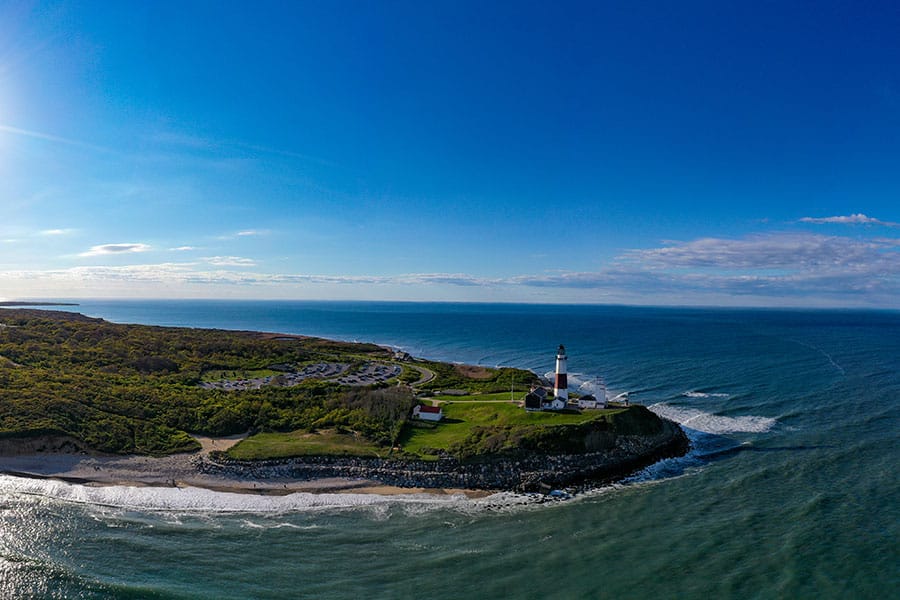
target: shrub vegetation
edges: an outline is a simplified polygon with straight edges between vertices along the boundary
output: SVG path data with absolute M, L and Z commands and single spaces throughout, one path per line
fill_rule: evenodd
M 66 312 L 3 309 L 0 318 L 0 434 L 13 435 L 36 431 L 70 434 L 98 451 L 117 453 L 163 454 L 198 449 L 198 444 L 189 434 L 226 435 L 252 431 L 288 431 L 338 427 L 359 433 L 376 444 L 388 444 L 397 436 L 413 399 L 410 390 L 351 389 L 332 382 L 309 380 L 292 387 L 266 386 L 258 390 L 226 391 L 199 387 L 206 373 L 265 371 L 267 365 L 297 364 L 310 361 L 355 363 L 390 359 L 390 352 L 373 344 L 352 344 L 305 337 L 268 335 L 256 333 L 114 324 Z
M 230 450 L 231 457 L 264 458 L 318 454 L 386 455 L 398 448 L 408 457 L 431 458 L 447 455 L 476 460 L 489 455 L 523 452 L 583 452 L 605 444 L 613 434 L 651 435 L 659 430 L 659 419 L 642 407 L 580 413 L 528 413 L 508 400 L 511 385 L 518 400 L 538 378 L 526 370 L 469 367 L 429 361 L 416 362 L 437 375 L 422 386 L 430 390 L 464 390 L 468 395 L 437 395 L 447 418 L 439 424 L 407 422 L 416 399 L 410 386 L 381 384 L 352 387 L 314 378 L 289 387 L 269 385 L 256 389 L 209 389 L 200 385 L 204 381 L 276 376 L 303 365 L 326 362 L 350 365 L 352 369 L 371 361 L 391 362 L 392 352 L 372 344 L 347 343 L 307 337 L 244 332 L 113 324 L 73 313 L 26 309 L 1 309 L 0 314 L 0 438 L 66 433 L 99 452 L 159 455 L 199 449 L 191 434 L 219 436 L 248 432 L 256 433 Z M 400 380 L 417 381 L 421 373 L 405 364 Z
M 200 383 L 224 378 L 275 375 L 305 363 L 334 362 L 358 366 L 370 361 L 391 362 L 392 352 L 376 345 L 349 343 L 306 337 L 230 331 L 115 324 L 73 313 L 30 309 L 1 309 L 0 314 L 0 437 L 11 437 L 57 433 L 71 435 L 99 452 L 159 455 L 199 449 L 191 434 L 218 436 L 248 432 L 270 434 L 257 438 L 254 456 L 265 458 L 268 439 L 272 455 L 304 454 L 300 440 L 320 449 L 331 443 L 343 453 L 355 445 L 361 454 L 371 454 L 371 448 L 391 448 L 399 440 L 415 397 L 409 387 L 380 385 L 351 387 L 312 378 L 292 387 L 271 386 L 235 391 L 203 388 Z M 438 376 L 430 383 L 434 389 L 462 388 L 473 391 L 508 390 L 512 378 L 524 385 L 532 373 L 510 369 L 479 370 L 478 378 L 468 378 L 452 365 L 425 362 Z M 406 367 L 403 378 L 414 381 L 420 373 Z M 294 444 L 283 445 L 278 436 L 293 436 Z

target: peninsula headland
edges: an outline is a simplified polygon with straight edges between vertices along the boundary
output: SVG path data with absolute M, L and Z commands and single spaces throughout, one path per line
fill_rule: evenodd
M 683 454 L 689 445 L 681 428 L 638 405 L 608 403 L 603 408 L 526 411 L 524 397 L 543 383 L 538 376 L 527 370 L 450 364 L 415 358 L 387 347 L 284 334 L 115 324 L 70 312 L 10 308 L 0 310 L 0 471 L 10 474 L 58 478 L 80 483 L 190 486 L 265 493 L 287 493 L 292 491 L 543 490 L 621 477 L 661 458 Z

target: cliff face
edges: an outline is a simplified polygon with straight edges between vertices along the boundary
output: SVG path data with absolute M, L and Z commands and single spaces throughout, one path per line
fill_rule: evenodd
M 312 479 L 335 477 L 370 479 L 401 487 L 452 488 L 529 491 L 610 480 L 622 477 L 664 458 L 683 455 L 688 450 L 688 440 L 679 426 L 672 422 L 660 419 L 658 432 L 645 435 L 618 435 L 610 431 L 591 431 L 582 440 L 584 444 L 598 447 L 595 451 L 572 454 L 547 454 L 537 453 L 519 456 L 500 456 L 486 457 L 476 462 L 462 462 L 450 458 L 437 461 L 412 461 L 381 459 L 334 457 L 309 457 L 272 461 L 238 461 L 221 458 L 198 460 L 198 469 L 204 473 L 219 474 L 256 479 Z
M 28 455 L 40 453 L 69 454 L 93 454 L 86 445 L 75 437 L 63 434 L 46 433 L 48 434 L 28 435 L 16 437 L 0 437 L 0 456 L 11 456 Z
M 643 406 L 634 405 L 615 409 L 606 414 L 600 414 L 583 423 L 563 425 L 545 424 L 475 425 L 465 438 L 449 447 L 448 454 L 463 460 L 484 460 L 496 455 L 524 457 L 534 454 L 556 455 L 561 454 L 579 454 L 613 450 L 621 437 L 634 436 L 651 438 L 664 432 L 663 420 Z

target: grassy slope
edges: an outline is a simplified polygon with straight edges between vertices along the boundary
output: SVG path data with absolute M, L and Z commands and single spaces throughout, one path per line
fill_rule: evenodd
M 339 433 L 333 430 L 312 433 L 297 431 L 285 433 L 261 433 L 246 439 L 230 449 L 227 453 L 231 458 L 246 460 L 318 455 L 386 456 L 389 449 L 366 442 L 362 437 Z
M 588 411 L 581 414 L 575 414 L 548 412 L 528 412 L 515 404 L 489 402 L 483 403 L 454 399 L 454 401 L 443 404 L 445 419 L 434 426 L 408 426 L 400 440 L 401 446 L 406 453 L 426 458 L 436 458 L 435 450 L 451 451 L 455 445 L 464 442 L 476 427 L 508 427 L 525 429 L 538 426 L 573 425 L 584 424 L 602 418 L 611 418 L 628 409 L 618 408 L 606 410 Z
M 477 369 L 481 372 L 475 377 L 466 376 L 466 369 L 453 364 L 428 361 L 417 361 L 417 364 L 435 373 L 435 379 L 420 386 L 425 390 L 437 390 L 458 389 L 467 390 L 471 392 L 492 392 L 509 391 L 511 384 L 521 393 L 527 391 L 531 385 L 539 382 L 539 378 L 534 374 L 528 371 L 505 367 L 497 369 Z

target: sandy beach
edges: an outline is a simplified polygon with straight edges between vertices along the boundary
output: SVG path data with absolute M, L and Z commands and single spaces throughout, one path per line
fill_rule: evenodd
M 0 456 L 0 473 L 26 477 L 55 479 L 77 484 L 93 486 L 130 486 L 197 487 L 216 491 L 257 494 L 284 495 L 297 492 L 316 493 L 356 493 L 390 495 L 422 493 L 436 495 L 451 495 L 462 494 L 471 498 L 485 497 L 492 492 L 481 490 L 455 489 L 405 488 L 385 485 L 375 480 L 340 478 L 325 478 L 313 480 L 279 479 L 256 480 L 234 476 L 198 472 L 195 464 L 197 459 L 213 450 L 227 450 L 246 436 L 239 435 L 220 438 L 195 436 L 202 448 L 199 452 L 158 457 L 93 455 L 80 453 L 57 453 L 47 452 Z

